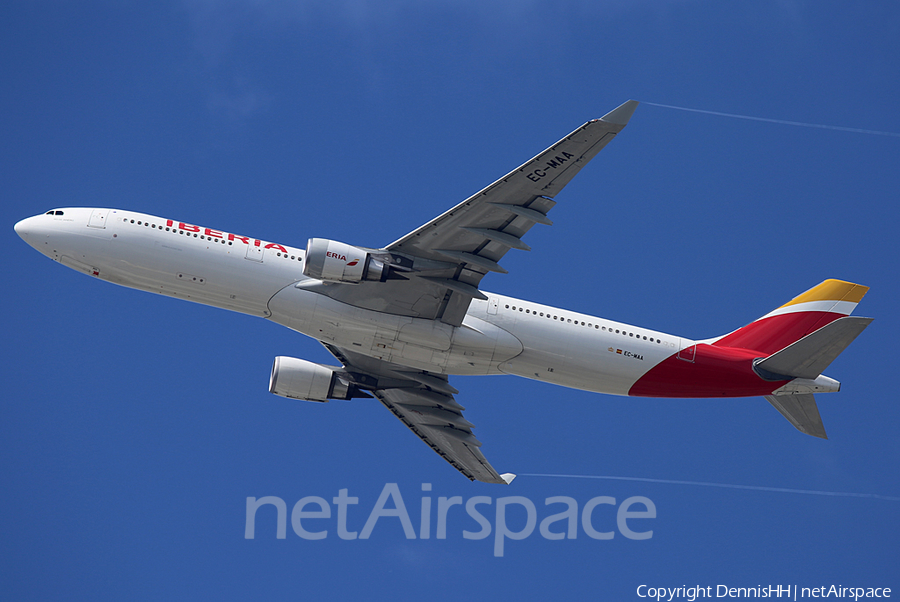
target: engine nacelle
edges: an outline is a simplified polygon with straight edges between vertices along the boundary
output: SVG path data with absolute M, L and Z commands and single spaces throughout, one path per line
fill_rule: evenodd
M 368 396 L 338 374 L 339 368 L 326 366 L 300 359 L 283 356 L 275 357 L 270 379 L 269 392 L 284 397 L 309 401 L 325 402 L 330 399 L 341 400 L 347 400 L 357 397 L 364 397 Z
M 359 283 L 363 281 L 384 281 L 389 276 L 389 269 L 383 262 L 376 259 L 366 250 L 343 243 L 327 239 L 311 238 L 308 242 L 303 272 L 307 276 L 320 280 L 331 282 L 352 283 Z

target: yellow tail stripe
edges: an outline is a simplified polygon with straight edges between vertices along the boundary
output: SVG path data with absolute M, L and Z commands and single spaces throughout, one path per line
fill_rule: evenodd
M 845 301 L 854 303 L 858 303 L 868 291 L 869 287 L 835 279 L 829 279 L 796 297 L 781 307 L 786 307 L 801 303 L 817 301 Z

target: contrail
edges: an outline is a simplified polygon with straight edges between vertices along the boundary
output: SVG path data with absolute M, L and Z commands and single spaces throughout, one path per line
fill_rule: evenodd
M 868 493 L 838 492 L 774 487 L 745 485 L 722 483 L 633 477 L 585 475 L 521 473 L 520 476 L 531 477 L 544 477 L 613 480 L 669 484 L 699 486 L 758 491 L 841 497 L 877 499 L 887 501 L 900 502 L 900 497 Z
M 793 121 L 742 115 L 676 106 L 645 101 L 640 101 L 644 104 L 660 107 L 698 113 L 741 119 L 787 125 L 833 130 L 857 133 L 895 137 L 900 137 L 900 133 L 847 127 L 821 124 L 817 124 Z

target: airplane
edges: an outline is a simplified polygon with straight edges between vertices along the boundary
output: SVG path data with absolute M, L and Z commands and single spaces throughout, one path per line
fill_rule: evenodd
M 311 237 L 304 249 L 138 212 L 104 208 L 60 208 L 17 222 L 14 229 L 27 244 L 61 264 L 107 282 L 264 318 L 316 339 L 341 363 L 336 367 L 285 356 L 275 358 L 269 381 L 270 392 L 287 398 L 318 402 L 374 396 L 445 460 L 470 480 L 509 485 L 516 474 L 498 473 L 486 459 L 449 376 L 507 374 L 593 392 L 627 396 L 690 398 L 764 396 L 797 430 L 819 438 L 827 437 L 813 394 L 838 391 L 841 383 L 821 373 L 873 320 L 850 315 L 869 287 L 838 280 L 826 280 L 748 325 L 716 338 L 695 340 L 481 290 L 478 285 L 487 273 L 508 273 L 499 263 L 509 249 L 530 250 L 522 238 L 533 225 L 552 225 L 548 215 L 565 185 L 626 126 L 639 103 L 632 100 L 585 124 L 527 162 L 449 210 L 383 248 L 369 248 Z

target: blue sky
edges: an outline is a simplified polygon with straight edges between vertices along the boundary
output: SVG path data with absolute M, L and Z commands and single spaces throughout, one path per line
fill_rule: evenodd
M 7 235 L 0 242 L 8 261 L 1 436 L 0 596 L 6 599 L 224 599 L 322 597 L 637 599 L 637 585 L 897 587 L 898 504 L 895 500 L 620 480 L 521 477 L 509 488 L 467 482 L 373 400 L 316 404 L 286 400 L 267 393 L 267 373 L 276 354 L 329 362 L 320 344 L 262 320 L 115 287 L 53 264 L 14 236 L 15 221 L 60 205 L 126 208 L 298 246 L 315 236 L 378 248 L 402 236 L 517 166 L 589 119 L 629 99 L 759 117 L 900 133 L 900 8 L 891 3 L 791 2 L 443 2 L 195 2 L 15 2 L 0 7 L 0 178 Z M 508 274 L 487 276 L 482 288 L 694 338 L 723 334 L 758 317 L 828 277 L 872 286 L 856 313 L 877 319 L 829 369 L 844 391 L 818 400 L 830 441 L 801 436 L 761 398 L 726 400 L 643 400 L 589 394 L 510 377 L 454 379 L 487 458 L 502 472 L 614 476 L 900 497 L 895 368 L 900 138 L 717 117 L 643 104 L 625 130 L 557 198 L 552 227 L 534 227 L 527 238 L 534 251 L 507 255 Z M 273 507 L 260 509 L 255 540 L 244 539 L 246 498 L 277 495 L 290 507 L 303 497 L 355 496 L 347 526 L 359 532 L 388 483 L 395 482 L 418 532 L 421 498 L 489 496 L 489 518 L 504 496 L 521 496 L 535 503 L 539 520 L 563 508 L 544 506 L 545 498 L 568 495 L 581 507 L 597 496 L 649 498 L 658 516 L 629 524 L 653 528 L 652 539 L 595 541 L 579 526 L 576 538 L 550 542 L 536 531 L 494 557 L 495 538 L 465 539 L 479 525 L 463 511 L 448 514 L 447 539 L 406 539 L 399 518 L 381 517 L 368 540 L 341 540 L 333 518 L 310 522 L 329 532 L 323 540 L 276 539 Z M 615 528 L 615 509 L 600 505 L 593 518 L 598 531 Z M 524 508 L 508 510 L 510 530 L 525 525 Z

